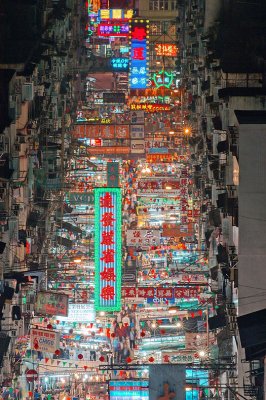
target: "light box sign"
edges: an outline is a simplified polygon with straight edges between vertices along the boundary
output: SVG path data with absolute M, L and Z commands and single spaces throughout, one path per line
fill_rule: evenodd
M 110 400 L 149 400 L 149 394 L 148 381 L 140 380 L 111 380 L 109 383 Z
M 110 61 L 111 66 L 114 71 L 124 72 L 128 71 L 129 67 L 129 59 L 124 57 L 113 57 L 115 58 L 111 58 Z
M 157 112 L 167 112 L 171 111 L 172 106 L 167 104 L 143 103 L 131 103 L 130 106 L 130 110 L 139 111 L 152 112 L 150 113 Z
M 52 330 L 36 329 L 31 329 L 30 332 L 30 348 L 33 349 L 43 352 L 45 352 L 54 353 L 59 347 L 60 338 L 59 333 Z
M 130 84 L 129 82 L 130 89 L 144 89 L 148 87 L 149 69 L 149 20 L 131 20 L 131 29 L 130 33 L 131 45 L 131 52 L 130 75 Z
M 115 37 L 127 37 L 129 34 L 129 24 L 127 23 L 103 23 L 103 22 L 98 25 L 97 31 L 99 36 L 110 37 L 110 36 Z
M 155 51 L 157 56 L 163 56 L 176 57 L 177 55 L 178 49 L 176 45 L 175 44 L 163 43 L 158 43 L 156 44 L 155 45 Z
M 118 19 L 128 19 L 130 20 L 133 16 L 133 9 L 126 9 L 128 10 L 120 9 L 100 9 L 98 12 L 98 16 L 101 21 L 103 20 Z
M 67 294 L 48 292 L 44 291 L 42 292 L 38 292 L 37 295 L 37 299 L 35 303 L 35 313 L 38 314 L 49 315 L 68 316 L 68 302 L 69 298 Z
M 98 311 L 119 311 L 121 307 L 121 222 L 121 189 L 117 188 L 95 188 L 95 195 L 95 309 Z

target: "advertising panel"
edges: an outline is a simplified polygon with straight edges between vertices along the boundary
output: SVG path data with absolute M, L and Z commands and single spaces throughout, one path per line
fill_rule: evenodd
M 66 201 L 74 205 L 75 204 L 94 204 L 94 193 L 92 192 L 88 193 L 76 192 L 68 192 L 66 196 Z
M 129 35 L 129 24 L 127 23 L 122 23 L 118 21 L 119 22 L 113 23 L 108 23 L 110 22 L 104 23 L 102 22 L 98 25 L 97 30 L 99 36 L 110 37 L 110 36 L 115 37 L 125 37 Z
M 144 230 L 146 229 L 139 230 L 141 229 L 132 230 L 128 229 L 130 230 L 127 230 L 127 234 L 126 238 L 127 246 L 145 246 L 143 247 L 158 245 L 160 244 L 160 231 L 158 230 Z
M 176 45 L 172 43 L 156 43 L 155 46 L 155 51 L 157 56 L 163 56 L 176 57 L 177 55 L 178 49 Z
M 144 135 L 145 131 L 144 124 L 143 125 L 139 125 L 135 124 L 137 125 L 131 125 L 130 128 L 130 135 L 131 139 L 144 139 Z
M 117 162 L 107 162 L 107 187 L 119 187 L 119 163 Z
M 37 329 L 31 329 L 30 332 L 30 345 L 31 349 L 37 350 L 41 352 L 45 352 L 54 353 L 58 348 L 59 350 L 60 337 L 59 333 L 51 330 Z
M 150 103 L 152 104 L 146 103 L 131 103 L 130 106 L 130 110 L 142 111 L 154 113 L 152 112 L 164 112 L 171 111 L 172 106 L 167 104 L 160 104 Z
M 95 277 L 95 309 L 98 311 L 119 311 L 121 307 L 121 258 L 122 254 L 121 232 L 121 203 L 121 189 L 117 188 L 95 188 Z
M 69 299 L 68 295 L 64 294 L 56 293 L 52 292 L 48 292 L 42 291 L 44 292 L 39 292 L 37 293 L 37 297 L 35 305 L 35 313 L 38 314 L 49 315 L 68 316 L 68 301 Z
M 141 297 L 146 299 L 150 298 L 165 299 L 170 299 L 174 298 L 178 299 L 199 298 L 200 294 L 200 290 L 195 287 L 190 288 L 178 287 L 172 288 L 174 287 L 167 288 L 159 287 L 155 288 L 151 287 L 137 287 L 139 288 L 131 287 L 123 287 L 122 292 L 122 297 L 129 298 Z
M 145 120 L 145 116 L 144 111 L 131 111 L 130 114 L 130 120 L 131 124 L 142 124 L 141 127 L 144 124 Z
M 72 322 L 76 322 L 91 323 L 95 321 L 96 313 L 95 315 L 94 305 L 92 304 L 86 304 L 79 303 L 75 304 L 69 304 L 68 315 L 68 317 L 63 317 L 57 316 L 60 321 Z

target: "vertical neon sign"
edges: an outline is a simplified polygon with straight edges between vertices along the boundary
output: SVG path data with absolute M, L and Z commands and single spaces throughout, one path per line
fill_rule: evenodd
M 131 43 L 131 47 L 130 80 L 130 84 L 129 82 L 130 89 L 143 89 L 147 88 L 148 84 L 149 72 L 149 20 L 136 20 L 130 20 L 131 31 L 130 32 Z
M 95 309 L 98 311 L 119 311 L 121 307 L 121 222 L 121 189 L 117 188 L 96 188 L 95 190 Z

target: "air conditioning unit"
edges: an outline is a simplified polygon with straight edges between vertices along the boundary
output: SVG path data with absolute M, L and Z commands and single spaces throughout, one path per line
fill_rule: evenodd
M 22 87 L 22 101 L 26 100 L 28 101 L 32 101 L 34 97 L 34 87 L 33 82 L 28 82 L 30 83 L 24 83 Z

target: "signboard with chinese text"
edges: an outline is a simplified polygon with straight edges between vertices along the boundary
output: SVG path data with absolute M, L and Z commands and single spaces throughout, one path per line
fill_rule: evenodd
M 144 111 L 131 111 L 130 114 L 130 120 L 131 124 L 141 124 L 143 125 L 145 121 L 145 116 Z
M 59 350 L 59 340 L 60 338 L 59 333 L 51 330 L 37 329 L 31 329 L 30 332 L 30 345 L 31 349 L 36 350 L 42 352 L 54 353 L 58 348 Z
M 35 305 L 35 313 L 38 314 L 50 315 L 67 316 L 68 314 L 68 299 L 69 299 L 68 295 L 58 293 L 50 292 L 38 292 L 37 295 L 37 299 Z
M 114 57 L 110 59 L 110 63 L 112 68 L 114 71 L 115 72 L 127 72 L 129 68 L 129 59 L 124 57 Z
M 131 139 L 143 139 L 145 131 L 144 124 L 142 125 L 131 125 L 130 128 L 130 135 Z
M 68 317 L 63 317 L 57 316 L 59 321 L 74 322 L 93 323 L 95 320 L 96 315 L 95 314 L 94 305 L 85 303 L 87 304 L 77 303 L 75 304 L 69 303 Z
M 134 154 L 144 154 L 145 152 L 145 141 L 143 140 L 131 140 L 131 153 Z
M 188 364 L 193 363 L 198 361 L 198 359 L 194 357 L 195 352 L 186 352 L 181 351 L 177 352 L 162 352 L 162 359 L 163 363 L 172 364 Z
M 126 19 L 130 20 L 133 16 L 133 9 L 126 9 L 128 10 L 120 9 L 100 9 L 98 12 L 98 16 L 100 20 L 107 20 L 114 19 L 118 20 L 122 19 Z
M 119 163 L 117 162 L 107 162 L 107 186 L 110 187 L 119 187 Z
M 121 244 L 121 226 L 122 222 L 121 217 L 121 189 L 117 188 L 95 188 L 95 309 L 98 311 L 119 311 L 121 307 Z
M 107 37 L 112 36 L 121 37 L 125 36 L 125 37 L 129 35 L 129 24 L 127 23 L 115 22 L 117 23 L 105 23 L 101 22 L 98 26 L 97 31 L 99 36 L 103 36 Z
M 161 244 L 160 243 L 160 231 L 158 230 L 152 230 L 142 229 L 130 230 L 131 229 L 127 230 L 126 240 L 127 246 L 143 246 L 147 247 L 157 245 Z
M 172 106 L 167 104 L 143 103 L 131 103 L 130 106 L 130 110 L 135 110 L 137 111 L 142 110 L 148 112 L 166 112 L 171 110 Z
M 177 55 L 178 49 L 176 45 L 171 43 L 156 43 L 155 46 L 155 51 L 157 56 L 165 56 L 176 57 Z
M 129 154 L 130 152 L 130 147 L 126 146 L 109 146 L 111 147 L 107 147 L 89 148 L 88 154 L 92 154 L 96 155 L 99 154 L 110 155 L 125 154 Z
M 130 136 L 129 125 L 97 125 L 83 124 L 75 125 L 74 130 L 72 134 L 74 138 L 90 138 L 95 139 L 99 138 L 104 139 L 115 139 L 113 138 L 122 139 L 128 139 Z
M 130 89 L 144 89 L 148 86 L 149 70 L 149 20 L 136 20 L 131 20 L 131 30 L 130 34 L 131 44 L 131 58 L 129 80 L 129 85 Z
M 170 299 L 174 298 L 178 299 L 183 298 L 187 299 L 190 298 L 199 298 L 200 294 L 200 289 L 195 287 L 189 288 L 179 287 L 171 288 L 156 287 L 158 288 L 148 287 L 137 287 L 139 288 L 131 287 L 123 287 L 122 292 L 122 297 L 129 298 L 141 297 L 144 298 L 153 298 L 155 297 L 159 299 Z
M 109 383 L 109 399 L 112 400 L 149 400 L 149 396 L 148 381 L 140 380 L 142 381 L 135 380 L 129 381 L 131 380 L 111 380 Z

